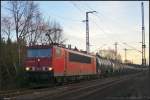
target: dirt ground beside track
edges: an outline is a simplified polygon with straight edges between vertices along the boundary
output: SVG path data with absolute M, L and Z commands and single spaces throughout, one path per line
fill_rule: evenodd
M 141 76 L 140 77 L 136 77 L 133 79 L 120 83 L 103 91 L 99 92 L 101 93 L 96 93 L 91 96 L 86 97 L 87 99 L 85 100 L 150 100 L 150 73 L 147 72 L 145 73 Z M 81 99 L 83 100 L 85 98 Z

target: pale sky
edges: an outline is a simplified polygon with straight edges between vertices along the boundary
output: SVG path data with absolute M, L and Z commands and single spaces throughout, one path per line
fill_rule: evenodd
M 51 18 L 49 19 L 54 20 L 58 22 L 63 28 L 65 36 L 68 40 L 65 42 L 68 44 L 72 44 L 72 46 L 76 46 L 80 49 L 86 50 L 85 49 L 85 42 L 86 44 L 85 35 L 86 37 L 85 23 L 81 21 L 85 20 L 85 12 L 93 10 L 97 11 L 97 13 L 93 14 L 89 14 L 90 38 L 91 51 L 96 51 L 98 48 L 103 49 L 107 49 L 109 48 L 114 49 L 114 43 L 118 41 L 118 51 L 121 55 L 123 60 L 124 60 L 124 48 L 131 49 L 131 48 L 123 44 L 123 42 L 125 42 L 130 45 L 140 50 L 141 50 L 141 44 L 138 42 L 141 42 L 142 38 L 141 23 L 142 23 L 141 16 L 141 1 L 39 1 L 35 2 L 38 3 L 40 7 L 40 10 L 45 18 L 46 19 Z M 146 58 L 148 62 L 149 56 L 148 58 L 149 52 L 149 1 L 142 1 L 144 2 L 145 23 L 145 27 L 146 49 Z M 134 50 L 130 51 L 127 51 L 127 59 L 132 61 L 135 63 L 141 63 L 141 54 Z M 2 7 L 2 14 L 7 14 L 7 13 Z M 3 0 L 3 6 L 7 6 Z

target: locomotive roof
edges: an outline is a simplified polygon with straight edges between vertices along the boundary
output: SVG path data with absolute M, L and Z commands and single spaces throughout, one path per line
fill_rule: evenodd
M 94 55 L 88 54 L 87 55 L 86 51 L 83 51 L 75 50 L 71 48 L 72 49 L 66 48 L 57 44 L 55 45 L 56 44 L 51 44 L 49 45 L 35 45 L 27 46 L 27 48 L 32 48 L 30 49 L 35 48 L 49 48 L 56 47 L 63 48 L 68 51 L 74 53 L 86 56 L 93 57 L 94 57 Z
M 32 46 L 27 46 L 27 48 L 51 48 L 53 46 L 51 45 L 30 45 Z
M 93 55 L 81 52 L 82 51 L 72 49 L 64 48 L 65 50 L 69 52 L 74 53 L 81 55 L 92 57 L 95 57 Z M 60 48 L 62 48 L 61 46 Z M 56 45 L 56 47 L 57 47 L 57 46 Z

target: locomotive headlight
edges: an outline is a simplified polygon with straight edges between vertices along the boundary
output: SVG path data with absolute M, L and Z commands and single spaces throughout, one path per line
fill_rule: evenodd
M 31 69 L 28 67 L 25 68 L 27 72 L 28 71 Z
M 40 59 L 38 59 L 38 62 L 40 62 Z
M 52 67 L 49 67 L 48 70 L 51 71 L 52 71 Z

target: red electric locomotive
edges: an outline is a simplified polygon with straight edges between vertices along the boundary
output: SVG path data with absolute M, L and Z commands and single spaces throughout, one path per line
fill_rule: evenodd
M 63 81 L 82 78 L 93 76 L 97 75 L 96 74 L 96 57 L 89 54 L 83 53 L 79 51 L 66 48 L 57 46 L 58 45 L 38 45 L 36 46 L 31 46 L 27 47 L 27 56 L 25 62 L 25 68 L 28 76 L 32 79 L 37 79 L 35 80 L 44 79 L 53 79 L 58 82 Z

